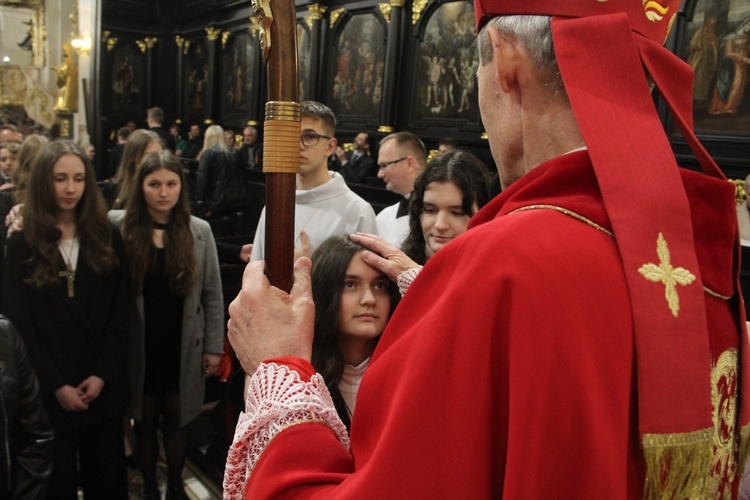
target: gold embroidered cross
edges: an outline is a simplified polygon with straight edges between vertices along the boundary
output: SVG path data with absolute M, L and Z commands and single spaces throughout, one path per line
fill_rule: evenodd
M 681 267 L 674 268 L 670 262 L 671 258 L 667 243 L 660 231 L 657 240 L 657 254 L 660 260 L 659 265 L 648 263 L 641 266 L 637 271 L 648 280 L 656 283 L 660 282 L 665 285 L 665 295 L 670 311 L 677 318 L 679 310 L 679 298 L 676 287 L 677 284 L 684 286 L 691 284 L 696 278 L 690 271 Z

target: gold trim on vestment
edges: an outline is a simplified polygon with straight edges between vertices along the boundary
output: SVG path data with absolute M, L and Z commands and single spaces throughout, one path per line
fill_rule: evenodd
M 550 209 L 571 217 L 577 220 L 585 223 L 611 237 L 614 237 L 613 232 L 608 230 L 591 220 L 577 213 L 565 208 L 553 205 L 543 204 L 536 204 L 523 207 L 513 210 L 506 215 L 508 215 L 529 210 L 542 209 Z M 727 300 L 731 299 L 731 296 L 725 296 L 713 291 L 705 286 L 703 286 L 704 292 L 713 297 L 723 300 Z
M 585 223 L 611 237 L 614 237 L 613 232 L 603 227 L 591 220 L 577 213 L 565 208 L 553 205 L 543 204 L 537 204 L 535 205 L 530 205 L 516 209 L 508 213 L 507 215 L 512 215 L 512 214 L 529 210 L 544 209 L 548 209 L 556 211 L 569 216 L 575 219 Z
M 723 352 L 711 366 L 710 377 L 713 427 L 692 432 L 671 434 L 643 434 L 642 441 L 647 470 L 644 499 L 682 498 L 731 499 L 733 484 L 738 474 L 743 470 L 750 432 L 750 425 L 745 426 L 738 435 L 737 428 L 737 392 L 739 376 L 739 357 L 737 348 L 730 348 Z

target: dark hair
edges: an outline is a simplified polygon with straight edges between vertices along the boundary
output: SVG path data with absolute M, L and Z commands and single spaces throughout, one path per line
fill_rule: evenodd
M 337 346 L 340 333 L 340 316 L 341 300 L 347 269 L 353 257 L 366 248 L 354 242 L 346 235 L 337 235 L 328 238 L 316 249 L 312 256 L 311 282 L 315 311 L 314 335 L 312 355 L 312 363 L 317 372 L 321 374 L 324 379 L 340 417 L 348 428 L 350 423 L 343 398 L 338 388 L 344 369 L 344 359 Z M 396 287 L 392 285 L 389 290 L 391 301 L 390 317 L 400 298 Z
M 421 227 L 420 217 L 424 208 L 424 196 L 426 188 L 432 183 L 451 182 L 462 192 L 462 208 L 469 216 L 474 214 L 474 203 L 481 209 L 489 200 L 489 173 L 482 161 L 469 152 L 461 150 L 453 150 L 437 156 L 431 160 L 415 181 L 414 190 L 410 200 L 409 213 L 409 223 L 410 231 L 402 246 L 402 250 L 413 260 L 422 265 L 427 261 L 424 236 Z
M 125 140 L 127 140 L 131 133 L 130 129 L 126 127 L 120 127 L 117 132 L 117 136 Z
M 119 184 L 120 188 L 118 196 L 114 204 L 113 208 L 123 208 L 134 189 L 134 184 L 140 162 L 142 161 L 145 151 L 152 142 L 158 142 L 164 148 L 165 146 L 162 140 L 155 132 L 143 129 L 139 129 L 131 133 L 124 146 L 121 161 L 114 179 L 115 183 Z
M 191 221 L 186 183 L 181 164 L 178 158 L 168 150 L 146 154 L 142 162 L 134 184 L 135 188 L 126 205 L 126 212 L 122 228 L 123 238 L 130 268 L 131 282 L 135 290 L 140 290 L 148 270 L 154 265 L 156 258 L 156 250 L 152 242 L 154 226 L 143 192 L 143 184 L 147 176 L 161 169 L 165 169 L 178 175 L 181 185 L 179 200 L 172 209 L 169 222 L 164 233 L 164 240 L 166 256 L 166 271 L 170 292 L 183 297 L 197 278 L 198 268 L 194 253 L 194 239 L 190 226 Z
M 457 140 L 451 137 L 444 137 L 439 140 L 438 145 L 441 146 L 447 146 L 453 148 L 458 148 L 459 145 Z
M 25 139 L 20 148 L 17 158 L 18 164 L 14 176 L 15 187 L 13 191 L 13 199 L 15 203 L 24 203 L 26 194 L 25 193 L 28 184 L 30 173 L 37 155 L 45 144 L 49 143 L 48 139 L 42 135 L 32 134 Z
M 331 109 L 320 102 L 307 100 L 300 103 L 300 111 L 301 117 L 311 117 L 316 118 L 322 121 L 326 132 L 333 136 L 335 135 L 336 123 L 336 119 L 335 115 Z
M 55 165 L 64 155 L 74 155 L 84 164 L 85 178 L 84 191 L 75 208 L 76 220 L 76 230 L 80 244 L 80 254 L 94 273 L 99 276 L 107 275 L 120 265 L 112 246 L 112 233 L 110 224 L 107 218 L 105 205 L 96 184 L 96 178 L 91 162 L 75 143 L 69 140 L 59 140 L 45 144 L 39 152 L 29 176 L 25 203 L 22 209 L 24 229 L 23 234 L 32 252 L 29 262 L 33 267 L 32 275 L 24 282 L 38 289 L 52 286 L 59 281 L 59 257 L 58 242 L 61 237 L 61 232 L 56 225 L 56 218 L 59 208 L 55 194 L 53 171 Z

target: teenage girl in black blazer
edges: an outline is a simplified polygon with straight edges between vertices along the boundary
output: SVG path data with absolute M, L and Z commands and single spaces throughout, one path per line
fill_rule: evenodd
M 38 376 L 55 434 L 54 443 L 55 462 L 50 485 L 50 498 L 76 499 L 78 483 L 77 464 L 80 464 L 80 480 L 85 498 L 128 498 L 123 446 L 122 419 L 128 395 L 124 364 L 127 309 L 127 278 L 122 266 L 122 244 L 119 231 L 108 222 L 104 205 L 96 186 L 94 172 L 90 162 L 72 141 L 55 141 L 44 146 L 29 177 L 25 204 L 22 210 L 23 232 L 12 234 L 7 243 L 4 289 L 4 309 L 24 339 L 30 358 Z

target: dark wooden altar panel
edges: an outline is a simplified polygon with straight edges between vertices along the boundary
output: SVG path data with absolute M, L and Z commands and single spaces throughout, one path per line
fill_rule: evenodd
M 693 68 L 695 76 L 693 90 L 694 123 L 697 136 L 729 178 L 743 178 L 750 173 L 750 93 L 747 89 L 748 65 L 734 62 L 742 60 L 736 56 L 748 57 L 750 42 L 750 4 L 745 0 L 686 0 L 681 6 L 680 11 L 666 45 Z M 671 134 L 670 139 L 681 164 L 699 168 L 691 151 L 677 129 L 665 106 L 659 102 L 665 126 Z
M 158 2 L 146 0 L 104 0 L 102 3 L 102 14 L 103 20 L 112 19 L 119 19 L 125 21 L 134 21 L 138 20 L 150 23 L 155 23 L 157 19 Z
M 206 89 L 210 73 L 208 61 L 208 44 L 204 37 L 190 40 L 190 44 L 185 54 L 185 61 L 184 70 L 181 76 L 181 83 L 183 87 L 183 101 L 184 117 L 187 124 L 200 123 L 207 118 L 206 111 L 207 102 L 210 97 L 207 93 Z
M 326 47 L 329 55 L 324 87 L 327 102 L 336 114 L 342 126 L 346 127 L 349 121 L 362 121 L 374 127 L 378 125 L 382 94 L 383 74 L 385 59 L 385 46 L 387 27 L 382 17 L 371 8 L 348 11 L 339 17 L 330 38 L 331 43 Z
M 113 123 L 114 127 L 122 126 L 129 120 L 135 120 L 138 124 L 143 121 L 146 104 L 146 56 L 133 41 L 120 44 L 113 49 L 109 67 L 105 70 L 110 78 L 111 87 L 107 89 L 110 99 L 107 114 L 117 118 L 117 123 Z
M 430 0 L 425 4 L 407 1 L 401 12 L 397 51 L 385 57 L 392 24 L 390 16 L 397 8 L 376 0 L 297 1 L 301 98 L 317 99 L 332 107 L 340 118 L 337 134 L 341 142 L 349 142 L 360 131 L 369 131 L 377 140 L 387 132 L 377 129 L 386 124 L 394 130 L 412 130 L 421 136 L 430 150 L 436 148 L 439 137 L 452 136 L 487 161 L 491 161 L 477 106 L 475 79 L 476 60 L 471 0 Z M 261 121 L 265 97 L 265 69 L 258 58 L 245 68 L 239 58 L 252 59 L 251 51 L 238 47 L 250 39 L 255 44 L 258 40 L 251 32 L 251 4 L 244 0 L 103 0 L 103 28 L 126 44 L 149 35 L 160 38 L 152 51 L 150 102 L 142 106 L 161 104 L 169 120 L 202 118 L 237 129 L 249 121 Z M 719 116 L 708 112 L 710 97 L 707 93 L 718 68 L 708 72 L 697 65 L 692 45 L 699 37 L 707 18 L 716 17 L 716 58 L 725 58 L 727 37 L 743 35 L 737 31 L 749 16 L 746 0 L 685 0 L 666 46 L 695 66 L 705 89 L 697 92 L 695 121 L 700 138 L 728 175 L 743 178 L 750 170 L 750 91 L 745 91 L 734 112 Z M 215 59 L 207 74 L 214 96 L 210 115 L 200 112 L 199 101 L 187 99 L 202 71 L 190 77 L 198 63 L 195 46 L 206 42 L 206 27 L 213 27 L 230 34 L 225 42 L 216 41 Z M 383 77 L 382 65 L 394 67 L 395 91 L 389 102 L 395 112 L 391 123 L 382 123 L 384 108 L 377 105 Z M 670 132 L 673 146 L 682 164 L 694 165 L 693 157 L 657 98 L 665 126 Z M 121 112 L 113 104 L 112 75 L 103 77 L 102 112 Z M 178 72 L 178 48 L 173 38 L 178 35 L 192 43 Z M 113 72 L 111 54 L 103 62 L 105 74 Z M 110 122 L 121 121 L 121 116 L 105 116 Z M 237 101 L 238 88 L 245 94 Z M 317 18 L 320 7 L 326 10 Z

